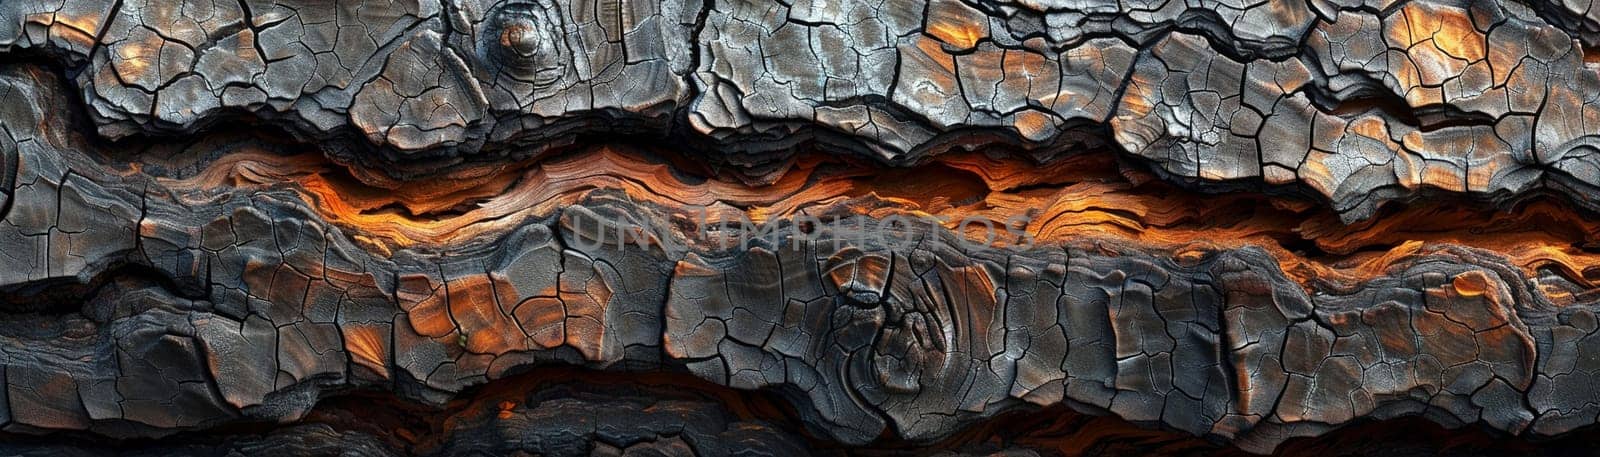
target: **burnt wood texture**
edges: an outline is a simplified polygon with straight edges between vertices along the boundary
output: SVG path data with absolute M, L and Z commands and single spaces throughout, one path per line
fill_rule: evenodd
M 1164 451 L 1269 453 L 1373 423 L 1439 424 L 1437 435 L 1484 433 L 1524 452 L 1547 452 L 1600 418 L 1600 52 L 1600 6 L 1585 0 L 1206 1 L 976 0 L 391 0 L 0 0 L 0 453 L 101 455 L 129 445 L 151 455 L 343 454 L 348 455 L 803 455 L 858 452 L 961 455 L 1085 455 Z M 1078 415 L 1113 417 L 1136 424 L 1055 436 L 1039 421 Z M 1402 436 L 1366 444 L 1374 453 L 1415 451 Z M 387 426 L 436 414 L 449 419 Z

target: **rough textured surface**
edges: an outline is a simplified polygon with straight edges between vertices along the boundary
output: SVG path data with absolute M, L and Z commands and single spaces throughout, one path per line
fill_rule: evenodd
M 1075 2 L 491 2 L 63 2 L 6 0 L 0 8 L 0 429 L 48 447 L 52 435 L 152 442 L 151 453 L 249 454 L 274 445 L 360 454 L 805 454 L 824 449 L 941 443 L 1009 412 L 1069 409 L 1167 428 L 1259 453 L 1356 422 L 1418 416 L 1450 428 L 1473 424 L 1516 439 L 1551 438 L 1598 422 L 1596 329 L 1600 192 L 1600 73 L 1585 48 L 1596 44 L 1597 8 L 1571 3 L 1413 2 L 1115 3 Z M 704 398 L 683 400 L 661 391 L 543 389 L 441 426 L 432 447 L 400 448 L 370 433 L 305 422 L 246 434 L 239 429 L 305 420 L 319 403 L 352 392 L 386 392 L 400 403 L 439 406 L 513 375 L 567 366 L 635 374 L 686 373 L 716 386 L 777 394 L 798 420 L 775 425 Z M 1040 447 L 977 446 L 947 452 L 1036 452 Z
M 930 1 L 925 3 L 720 1 L 478 2 L 188 2 L 172 3 L 14 0 L 0 10 L 0 54 L 44 54 L 70 70 L 100 134 L 117 139 L 140 133 L 179 134 L 225 119 L 264 119 L 306 139 L 322 140 L 334 158 L 382 177 L 414 178 L 456 165 L 534 156 L 589 134 L 646 135 L 709 147 L 704 158 L 749 181 L 774 181 L 802 148 L 817 147 L 862 155 L 890 164 L 918 163 L 952 148 L 1003 142 L 1041 159 L 1107 143 L 1177 180 L 1304 192 L 1321 197 L 1347 220 L 1368 218 L 1386 201 L 1449 193 L 1502 202 L 1541 191 L 1563 194 L 1592 210 L 1600 168 L 1595 157 L 1600 79 L 1585 50 L 1597 40 L 1597 8 L 1573 2 L 1409 1 L 1368 3 L 1279 0 L 1255 3 Z

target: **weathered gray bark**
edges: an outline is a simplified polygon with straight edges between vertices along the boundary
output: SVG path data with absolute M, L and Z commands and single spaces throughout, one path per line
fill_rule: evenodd
M 885 435 L 931 443 L 1004 412 L 1056 404 L 1222 440 L 1257 453 L 1358 420 L 1420 415 L 1449 426 L 1478 423 L 1520 437 L 1551 437 L 1598 421 L 1596 306 L 1584 263 L 1561 300 L 1510 253 L 1466 242 L 1431 244 L 1367 268 L 1361 281 L 1315 280 L 1285 273 L 1283 253 L 1246 245 L 1183 251 L 1113 235 L 971 249 L 950 226 L 895 226 L 855 201 L 819 203 L 796 212 L 830 224 L 775 220 L 781 235 L 746 246 L 723 243 L 744 228 L 715 232 L 684 225 L 695 205 L 754 210 L 733 195 L 639 197 L 662 183 L 633 169 L 605 169 L 493 204 L 511 208 L 434 238 L 410 235 L 453 223 L 378 212 L 369 226 L 324 199 L 350 187 L 311 188 L 290 157 L 327 155 L 322 168 L 376 192 L 443 180 L 473 180 L 559 153 L 598 156 L 601 144 L 658 140 L 757 191 L 775 186 L 807 148 L 871 159 L 874 167 L 917 166 L 953 150 L 1000 150 L 1042 164 L 1105 147 L 1188 189 L 1313 196 L 1347 223 L 1380 218 L 1380 205 L 1427 205 L 1418 196 L 1449 196 L 1494 209 L 1546 194 L 1571 203 L 1581 220 L 1600 207 L 1600 73 L 1585 52 L 1600 39 L 1600 8 L 1571 3 L 1462 1 L 1214 3 L 977 2 L 513 1 L 491 3 L 6 1 L 0 6 L 0 400 L 7 432 L 83 431 L 111 438 L 157 437 L 255 420 L 296 422 L 322 398 L 356 389 L 391 391 L 411 402 L 441 404 L 469 388 L 538 366 L 573 365 L 602 370 L 683 372 L 735 389 L 780 392 L 820 440 L 864 446 Z M 294 443 L 344 442 L 340 432 L 305 426 L 281 430 Z M 753 440 L 804 440 L 764 428 Z M 459 444 L 508 453 L 499 442 Z M 883 232 L 916 242 L 885 243 Z
M 1600 77 L 1585 59 L 1600 13 L 1572 2 L 1409 1 L 1368 4 L 1290 0 L 1188 7 L 1183 3 L 1006 2 L 784 3 L 759 1 L 558 3 L 551 1 L 345 4 L 189 1 L 177 4 L 95 1 L 61 3 L 16 0 L 0 11 L 0 52 L 40 52 L 69 67 L 100 133 L 113 139 L 146 132 L 182 134 L 224 118 L 262 117 L 315 140 L 343 138 L 330 150 L 344 161 L 378 166 L 383 174 L 413 178 L 454 163 L 528 156 L 588 133 L 674 133 L 711 149 L 704 158 L 733 166 L 746 179 L 770 178 L 806 143 L 859 153 L 893 164 L 915 163 L 957 145 L 998 140 L 1048 158 L 1081 145 L 1109 143 L 1178 179 L 1298 186 L 1322 197 L 1349 219 L 1367 218 L 1382 202 L 1430 193 L 1462 193 L 1500 201 L 1550 187 L 1590 207 L 1600 168 L 1593 157 Z

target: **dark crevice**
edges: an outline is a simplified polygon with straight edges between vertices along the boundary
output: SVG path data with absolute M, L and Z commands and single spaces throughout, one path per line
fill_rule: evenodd
M 588 427 L 614 422 L 675 402 L 697 406 L 741 427 L 770 427 L 776 436 L 786 435 L 813 456 L 900 456 L 963 452 L 985 455 L 1002 451 L 1035 453 L 1047 456 L 1098 456 L 1145 455 L 1245 457 L 1254 455 L 1213 440 L 1105 416 L 1082 414 L 1064 405 L 1013 411 L 977 423 L 937 443 L 917 443 L 886 437 L 866 446 L 844 447 L 805 432 L 803 421 L 780 395 L 770 391 L 738 391 L 681 374 L 666 372 L 600 372 L 553 365 L 491 382 L 460 393 L 441 406 L 424 406 L 380 391 L 357 390 L 322 399 L 303 421 L 293 424 L 236 423 L 198 432 L 185 432 L 159 439 L 110 440 L 100 436 L 69 432 L 46 436 L 0 432 L 0 452 L 26 448 L 59 453 L 69 449 L 89 454 L 153 455 L 214 447 L 224 448 L 264 437 L 275 437 L 281 447 L 302 444 L 289 433 L 306 427 L 331 430 L 334 437 L 321 452 L 336 454 L 344 447 L 380 443 L 383 450 L 396 455 L 457 455 L 468 449 L 510 451 L 529 442 L 500 442 L 487 437 L 516 437 L 516 429 L 500 429 L 494 424 L 538 411 L 534 406 L 607 404 L 613 414 L 607 417 L 573 416 L 569 425 L 574 442 L 617 444 L 616 437 L 628 437 L 629 427 L 614 428 L 616 434 L 586 435 Z M 1600 438 L 1600 427 L 1581 428 L 1556 439 L 1522 440 L 1478 425 L 1449 429 L 1419 416 L 1409 415 L 1387 420 L 1361 420 L 1318 437 L 1288 439 L 1272 456 L 1496 456 L 1500 455 L 1565 456 L 1590 455 L 1592 441 Z M 541 410 L 558 418 L 560 411 Z M 650 435 L 665 439 L 678 434 Z M 641 443 L 636 436 L 623 442 Z

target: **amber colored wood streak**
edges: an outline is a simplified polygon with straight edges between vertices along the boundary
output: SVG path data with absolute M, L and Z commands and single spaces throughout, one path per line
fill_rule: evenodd
M 694 221 L 702 207 L 716 219 L 741 214 L 758 223 L 808 213 L 845 211 L 882 217 L 892 214 L 940 217 L 949 229 L 964 229 L 972 239 L 986 239 L 984 224 L 959 224 L 963 219 L 988 221 L 995 228 L 1022 216 L 1036 243 L 1054 243 L 1089 237 L 1124 239 L 1179 256 L 1200 255 L 1216 249 L 1258 245 L 1274 254 L 1284 271 L 1304 284 L 1319 282 L 1336 288 L 1379 275 L 1389 265 L 1430 243 L 1447 242 L 1489 250 L 1507 257 L 1537 280 L 1544 269 L 1587 291 L 1600 276 L 1600 251 L 1593 250 L 1600 227 L 1572 206 L 1545 199 L 1528 200 L 1509 211 L 1491 211 L 1460 201 L 1423 201 L 1350 226 L 1316 202 L 1247 192 L 1212 194 L 1185 191 L 1116 160 L 1111 154 L 1085 153 L 1040 166 L 1024 159 L 994 158 L 975 153 L 946 155 L 926 165 L 903 169 L 884 169 L 815 156 L 805 157 L 772 185 L 757 186 L 690 175 L 662 155 L 624 147 L 600 147 L 506 168 L 469 179 L 439 179 L 388 189 L 368 186 L 316 155 L 281 156 L 262 153 L 231 153 L 194 176 L 165 182 L 171 188 L 200 195 L 207 189 L 292 186 L 327 220 L 351 231 L 354 238 L 382 251 L 415 247 L 445 247 L 491 238 L 534 217 L 546 216 L 600 189 L 619 189 L 631 197 Z M 1557 302 L 1572 301 L 1573 291 L 1552 286 L 1544 289 Z

